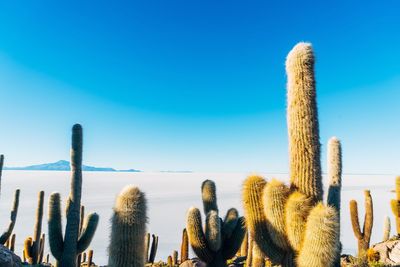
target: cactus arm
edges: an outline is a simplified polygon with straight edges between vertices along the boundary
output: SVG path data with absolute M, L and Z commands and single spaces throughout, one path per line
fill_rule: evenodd
M 359 224 L 358 210 L 357 203 L 355 200 L 351 200 L 350 203 L 350 214 L 353 231 L 357 239 L 363 239 L 363 235 L 361 231 L 360 222 Z
M 193 207 L 189 209 L 187 216 L 187 227 L 186 227 L 189 239 L 189 242 L 193 250 L 198 257 L 203 261 L 207 262 L 211 262 L 214 257 L 214 253 L 208 248 L 206 238 L 204 234 L 201 220 L 201 216 L 200 211 L 196 208 Z
M 188 260 L 189 256 L 188 247 L 188 237 L 186 228 L 184 228 L 182 234 L 181 252 L 181 263 L 182 263 L 187 260 Z
M 62 232 L 62 221 L 61 216 L 60 197 L 60 193 L 52 193 L 50 196 L 49 201 L 48 222 L 48 226 L 49 244 L 52 255 L 59 261 L 61 260 L 64 247 L 64 244 Z
M 247 229 L 241 245 L 240 252 L 240 256 L 247 256 L 247 252 L 249 244 L 248 232 Z
M 217 199 L 216 192 L 216 186 L 214 182 L 210 180 L 205 180 L 202 184 L 201 190 L 202 192 L 202 198 L 204 210 L 204 213 L 207 215 L 209 211 L 214 210 L 218 213 Z
M 238 222 L 239 216 L 238 211 L 234 208 L 230 208 L 227 212 L 222 225 L 222 232 L 223 238 L 230 238 Z
M 24 253 L 25 257 L 28 261 L 28 263 L 32 264 L 33 262 L 33 255 L 32 253 L 33 241 L 32 237 L 28 237 L 24 242 Z
M 14 194 L 14 198 L 13 202 L 12 209 L 10 216 L 10 222 L 6 230 L 0 237 L 0 244 L 4 244 L 9 238 L 10 237 L 15 225 L 18 211 L 19 203 L 20 190 L 18 189 L 17 189 Z
M 38 263 L 42 263 L 43 261 L 44 250 L 45 242 L 45 234 L 43 233 L 40 239 L 40 244 L 39 248 L 40 246 L 39 252 Z
M 222 244 L 221 229 L 221 221 L 216 211 L 215 210 L 211 210 L 206 216 L 205 231 L 205 235 L 208 246 L 212 251 L 216 252 L 220 249 Z
M 289 142 L 290 174 L 290 180 L 293 188 L 308 196 L 313 198 L 316 202 L 322 200 L 323 192 L 321 170 L 319 133 L 318 116 L 316 97 L 316 90 L 314 74 L 314 54 L 311 44 L 307 43 L 298 43 L 289 53 L 286 60 L 287 86 L 287 118 Z
M 89 246 L 93 238 L 98 225 L 99 219 L 99 215 L 95 213 L 92 213 L 88 215 L 86 219 L 83 227 L 82 232 L 78 240 L 77 246 L 77 250 L 79 254 L 86 250 Z
M 400 176 L 396 177 L 396 199 L 392 199 L 391 202 L 391 208 L 395 217 L 396 223 L 396 227 L 397 235 L 400 235 Z
M 150 240 L 150 233 L 146 233 L 145 240 L 145 262 L 148 263 L 149 263 L 149 256 Z
M 286 203 L 289 196 L 289 188 L 279 181 L 273 178 L 270 182 L 268 182 L 263 191 L 263 199 L 264 213 L 268 221 L 267 225 L 269 234 L 271 238 L 275 245 L 282 249 L 286 250 L 290 249 L 289 241 L 285 232 L 286 228 L 285 216 L 282 216 L 284 213 Z
M 284 251 L 283 251 L 274 244 L 268 232 L 267 220 L 264 213 L 264 209 L 262 199 L 262 194 L 263 190 L 266 185 L 266 181 L 262 177 L 256 176 L 251 176 L 245 180 L 243 187 L 243 202 L 245 213 L 246 220 L 249 231 L 251 237 L 257 244 L 266 256 L 272 260 L 274 264 L 280 264 L 282 261 L 285 255 Z
M 149 260 L 149 262 L 154 263 L 156 257 L 158 246 L 158 236 L 157 236 L 154 234 L 152 234 L 152 243 L 150 251 Z
M 339 218 L 340 216 L 341 189 L 342 183 L 342 152 L 340 140 L 335 137 L 331 137 L 328 143 L 328 167 L 329 187 L 328 191 L 327 204 L 335 207 L 338 212 Z
M 337 212 L 335 208 L 329 206 L 325 206 L 321 203 L 320 203 L 312 209 L 308 217 L 304 242 L 297 258 L 298 267 L 309 267 L 332 266 L 336 260 L 340 248 L 340 244 L 338 232 L 339 222 Z
M 368 244 L 368 248 L 369 246 L 372 231 L 373 223 L 373 204 L 371 195 L 369 190 L 367 190 L 364 192 L 365 196 L 365 217 L 363 231 L 363 235 L 366 243 L 367 242 Z
M 223 249 L 222 254 L 223 252 L 223 258 L 226 260 L 231 259 L 241 247 L 242 243 L 247 231 L 245 224 L 245 218 L 241 216 L 238 220 L 237 224 L 230 237 L 224 240 Z
M 289 197 L 287 201 L 285 209 L 286 227 L 286 231 L 288 239 L 292 247 L 295 251 L 299 251 L 303 242 L 307 219 L 309 213 L 313 207 L 313 203 L 312 199 L 303 194 L 299 192 L 295 191 Z

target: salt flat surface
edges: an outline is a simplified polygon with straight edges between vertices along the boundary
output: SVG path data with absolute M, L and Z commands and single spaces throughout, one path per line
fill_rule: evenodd
M 243 210 L 241 202 L 241 184 L 249 173 L 146 173 L 83 172 L 83 186 L 82 203 L 86 208 L 86 212 L 97 212 L 100 216 L 99 226 L 90 248 L 94 250 L 94 261 L 98 264 L 107 264 L 107 249 L 110 232 L 110 219 L 115 198 L 125 185 L 132 184 L 139 186 L 146 194 L 148 200 L 149 216 L 148 230 L 159 235 L 159 247 L 156 259 L 165 259 L 175 250 L 180 251 L 181 232 L 185 225 L 185 214 L 189 207 L 194 206 L 202 208 L 200 189 L 202 181 L 209 178 L 216 181 L 219 207 L 222 218 L 229 207 L 236 207 L 243 215 Z M 70 190 L 70 172 L 30 171 L 3 171 L 0 205 L 0 231 L 4 230 L 8 222 L 12 199 L 15 189 L 21 189 L 19 213 L 14 231 L 16 235 L 16 253 L 21 256 L 24 238 L 33 234 L 33 227 L 37 202 L 37 195 L 40 190 L 45 190 L 45 214 L 43 222 L 43 230 L 47 235 L 47 207 L 48 197 L 51 192 L 57 191 L 61 193 L 62 199 L 66 199 Z M 362 221 L 364 216 L 363 189 L 371 189 L 374 205 L 374 224 L 372 238 L 372 242 L 379 242 L 383 235 L 383 221 L 385 215 L 389 215 L 392 222 L 392 233 L 395 233 L 395 222 L 390 210 L 389 201 L 395 195 L 389 191 L 394 188 L 395 177 L 386 175 L 346 175 L 343 179 L 341 223 L 341 238 L 344 253 L 355 253 L 357 243 L 352 231 L 349 215 L 349 199 L 356 199 L 359 203 L 359 211 Z M 273 177 L 287 181 L 287 174 L 261 174 L 269 179 Z M 47 239 L 45 253 L 49 253 Z M 65 215 L 62 224 L 65 228 Z

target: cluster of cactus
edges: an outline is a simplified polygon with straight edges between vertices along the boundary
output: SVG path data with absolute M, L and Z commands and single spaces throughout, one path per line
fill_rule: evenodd
M 187 216 L 187 231 L 189 238 L 189 242 L 194 252 L 202 261 L 206 262 L 208 267 L 217 267 L 226 266 L 226 261 L 234 256 L 240 247 L 246 231 L 245 222 L 244 217 L 239 217 L 238 211 L 233 208 L 228 210 L 223 221 L 218 215 L 218 210 L 216 192 L 216 187 L 214 182 L 210 180 L 205 180 L 202 185 L 202 198 L 204 211 L 206 218 L 204 232 L 203 230 L 201 214 L 199 209 L 193 207 L 189 209 Z
M 339 219 L 341 176 L 341 159 L 331 162 L 337 165 L 333 168 L 338 176 L 331 183 L 330 195 L 328 205 L 322 204 L 323 192 L 320 158 L 319 127 L 318 122 L 314 73 L 314 57 L 311 45 L 307 43 L 298 43 L 287 56 L 286 64 L 288 93 L 287 115 L 289 136 L 290 177 L 290 187 L 275 179 L 268 182 L 259 176 L 250 176 L 245 182 L 243 188 L 243 198 L 246 221 L 251 238 L 263 254 L 270 260 L 273 265 L 307 267 L 315 267 L 332 266 L 336 264 L 340 252 L 339 229 Z M 340 146 L 338 140 L 336 144 Z
M 9 224 L 7 228 L 0 236 L 0 244 L 4 245 L 10 237 L 14 228 L 16 221 L 18 211 L 19 203 L 20 190 L 18 188 L 15 192 L 14 197 L 12 208 L 10 216 L 10 220 Z M 4 155 L 0 155 L 0 194 L 1 192 L 1 184 L 2 172 L 4 161 Z
M 147 217 L 147 202 L 144 193 L 134 186 L 126 186 L 117 197 L 111 221 L 112 223 L 110 241 L 108 250 L 109 252 L 108 267 L 143 267 L 145 264 L 147 256 L 145 248 L 145 241 Z
M 63 239 L 62 222 L 61 218 L 62 216 L 60 194 L 56 192 L 50 195 L 49 202 L 48 229 L 50 250 L 56 261 L 56 267 L 68 267 L 77 266 L 77 256 L 88 248 L 96 230 L 98 224 L 99 216 L 95 213 L 89 214 L 85 220 L 82 231 L 79 230 L 81 218 L 80 214 L 81 208 L 82 173 L 82 128 L 80 124 L 75 124 L 72 129 L 71 164 L 71 171 L 72 175 L 71 182 L 71 191 L 67 201 L 66 212 L 67 221 L 65 231 L 65 236 Z
M 370 246 L 370 242 L 373 224 L 373 204 L 371 195 L 369 190 L 364 190 L 365 202 L 365 211 L 364 224 L 362 230 L 361 230 L 358 213 L 358 206 L 355 200 L 350 200 L 350 209 L 351 221 L 354 234 L 358 241 L 358 256 L 365 256 L 367 251 Z

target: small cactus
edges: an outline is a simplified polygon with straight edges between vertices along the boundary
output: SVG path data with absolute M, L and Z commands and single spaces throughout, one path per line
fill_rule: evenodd
M 200 210 L 194 207 L 190 208 L 187 214 L 187 231 L 189 238 L 189 242 L 194 252 L 202 261 L 206 262 L 208 267 L 217 267 L 226 266 L 226 261 L 234 256 L 240 247 L 246 231 L 244 217 L 239 217 L 236 209 L 229 209 L 223 221 L 218 215 L 217 199 L 215 183 L 209 179 L 203 182 L 201 187 L 204 210 L 206 217 L 204 231 L 203 228 Z
M 387 216 L 385 216 L 384 222 L 383 237 L 383 241 L 387 241 L 390 238 L 391 226 L 390 218 Z
M 154 234 L 147 233 L 146 235 L 145 242 L 145 251 L 146 261 L 147 265 L 149 263 L 153 264 L 155 260 L 158 248 L 158 236 Z
M 357 203 L 354 199 L 350 201 L 350 210 L 351 220 L 353 231 L 358 241 L 358 253 L 360 256 L 364 256 L 368 249 L 370 245 L 370 240 L 372 231 L 373 223 L 373 204 L 371 195 L 369 190 L 364 190 L 365 202 L 365 215 L 363 228 L 362 232 L 361 229 L 359 220 Z
M 188 246 L 189 244 L 187 232 L 186 228 L 184 228 L 182 234 L 182 238 L 180 259 L 180 263 L 182 263 L 189 259 L 189 251 Z
M 396 227 L 397 235 L 400 236 L 400 176 L 399 176 L 397 177 L 396 178 L 396 199 L 392 199 L 391 202 L 391 208 L 393 213 L 395 217 L 396 223 Z
M 67 220 L 64 238 L 62 231 L 60 193 L 51 193 L 49 200 L 49 214 L 48 219 L 49 243 L 51 252 L 56 259 L 58 267 L 72 267 L 77 265 L 77 256 L 87 249 L 94 235 L 98 224 L 99 216 L 95 213 L 90 214 L 85 221 L 83 229 L 81 234 L 79 234 L 81 201 L 82 179 L 82 127 L 78 124 L 74 124 L 72 131 L 71 162 L 71 171 L 72 175 L 71 184 L 71 190 L 67 202 L 66 214 Z
M 175 249 L 172 254 L 172 265 L 174 266 L 178 265 L 178 253 Z
M 29 264 L 37 264 L 41 263 L 40 255 L 42 255 L 43 256 L 41 248 L 44 248 L 44 244 L 41 243 L 44 242 L 44 238 L 42 241 L 41 236 L 43 212 L 44 191 L 40 191 L 38 197 L 38 206 L 36 212 L 36 219 L 34 229 L 34 233 L 33 238 L 29 237 L 24 244 L 25 254 Z
M 147 218 L 147 202 L 144 194 L 136 186 L 127 186 L 122 191 L 117 198 L 111 220 L 112 224 L 110 242 L 108 250 L 109 252 L 108 267 L 143 267 L 145 264 L 145 238 Z

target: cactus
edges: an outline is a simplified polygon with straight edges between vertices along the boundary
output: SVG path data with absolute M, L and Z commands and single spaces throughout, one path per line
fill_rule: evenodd
M 167 259 L 167 265 L 168 267 L 172 267 L 173 265 L 173 260 L 171 256 L 169 255 Z
M 146 263 L 150 263 L 152 264 L 154 263 L 157 252 L 158 246 L 158 236 L 154 235 L 156 234 L 149 235 L 151 234 L 147 232 L 145 242 L 145 247 Z M 151 241 L 153 242 L 150 242 L 150 237 L 151 235 Z
M 117 198 L 114 208 L 114 210 L 111 221 L 112 221 L 111 237 L 110 238 L 108 266 L 111 267 L 143 267 L 145 264 L 145 240 L 147 217 L 147 202 L 144 194 L 136 186 L 127 186 L 122 191 Z
M 400 236 L 400 176 L 399 176 L 397 177 L 396 178 L 396 199 L 392 199 L 391 202 L 391 208 L 393 213 L 395 217 L 396 223 L 396 227 L 397 235 Z
M 252 259 L 251 266 L 254 267 L 264 267 L 265 265 L 265 256 L 262 252 L 257 245 L 258 244 L 253 244 L 252 251 Z
M 389 240 L 390 236 L 391 229 L 391 225 L 390 218 L 387 216 L 385 216 L 384 222 L 383 237 L 383 241 L 385 241 Z
M 242 242 L 240 249 L 240 256 L 247 256 L 248 249 L 249 243 L 249 238 L 248 231 L 246 231 L 245 235 Z
M 7 228 L 0 236 L 0 244 L 4 245 L 10 237 L 14 228 L 18 211 L 19 201 L 20 190 L 18 189 L 15 191 L 11 214 L 10 217 L 10 222 Z M 2 172 L 4 161 L 4 155 L 0 155 L 0 194 L 1 192 L 1 184 Z
M 72 129 L 71 164 L 71 190 L 67 201 L 66 216 L 67 220 L 64 239 L 63 237 L 62 230 L 60 199 L 60 194 L 55 192 L 50 195 L 49 202 L 49 214 L 48 218 L 49 238 L 50 249 L 57 262 L 57 266 L 62 267 L 71 267 L 77 265 L 77 256 L 85 250 L 89 245 L 93 237 L 98 224 L 99 216 L 95 213 L 90 214 L 85 221 L 82 233 L 79 234 L 81 200 L 82 180 L 82 128 L 80 124 L 75 124 Z
M 340 207 L 335 208 L 321 203 L 323 193 L 320 157 L 319 128 L 314 75 L 314 57 L 311 45 L 307 43 L 299 43 L 289 53 L 286 62 L 286 69 L 288 78 L 287 87 L 287 118 L 289 142 L 290 174 L 290 187 L 274 179 L 268 182 L 259 176 L 254 175 L 247 178 L 243 186 L 243 201 L 247 225 L 251 237 L 259 249 L 268 259 L 272 265 L 310 267 L 332 266 L 339 255 L 340 249 L 339 232 L 339 217 Z M 331 201 L 337 201 L 340 196 L 340 186 L 335 197 L 331 194 Z M 337 171 L 334 177 L 339 178 Z M 341 166 L 336 165 L 340 170 Z
M 350 201 L 350 210 L 351 220 L 353 231 L 358 241 L 358 255 L 365 256 L 370 244 L 370 241 L 373 224 L 373 207 L 372 198 L 369 190 L 364 190 L 365 202 L 365 216 L 364 220 L 363 231 L 361 231 L 358 213 L 357 201 L 353 200 Z
M 33 238 L 29 237 L 25 242 L 24 244 L 25 254 L 29 264 L 38 264 L 42 262 L 40 260 L 41 248 L 45 246 L 41 242 L 45 240 L 41 240 L 42 218 L 43 218 L 43 209 L 44 191 L 40 191 L 38 197 L 38 206 L 36 210 L 36 219 L 34 229 L 34 233 Z
M 187 216 L 187 231 L 189 238 L 189 242 L 194 252 L 202 261 L 206 262 L 208 267 L 215 267 L 226 266 L 226 261 L 234 256 L 240 247 L 246 231 L 244 220 L 244 217 L 239 217 L 237 210 L 233 209 L 228 210 L 224 220 L 219 217 L 218 212 L 215 183 L 209 179 L 203 182 L 201 187 L 204 210 L 206 215 L 205 228 L 203 231 L 201 214 L 199 209 L 193 207 L 189 209 Z
M 88 252 L 88 256 L 87 265 L 88 267 L 92 266 L 93 262 L 93 250 L 89 250 Z
M 182 263 L 189 259 L 188 241 L 188 237 L 186 228 L 184 228 L 182 234 L 181 252 L 180 263 Z
M 172 265 L 174 266 L 178 265 L 178 253 L 175 249 L 172 254 Z

